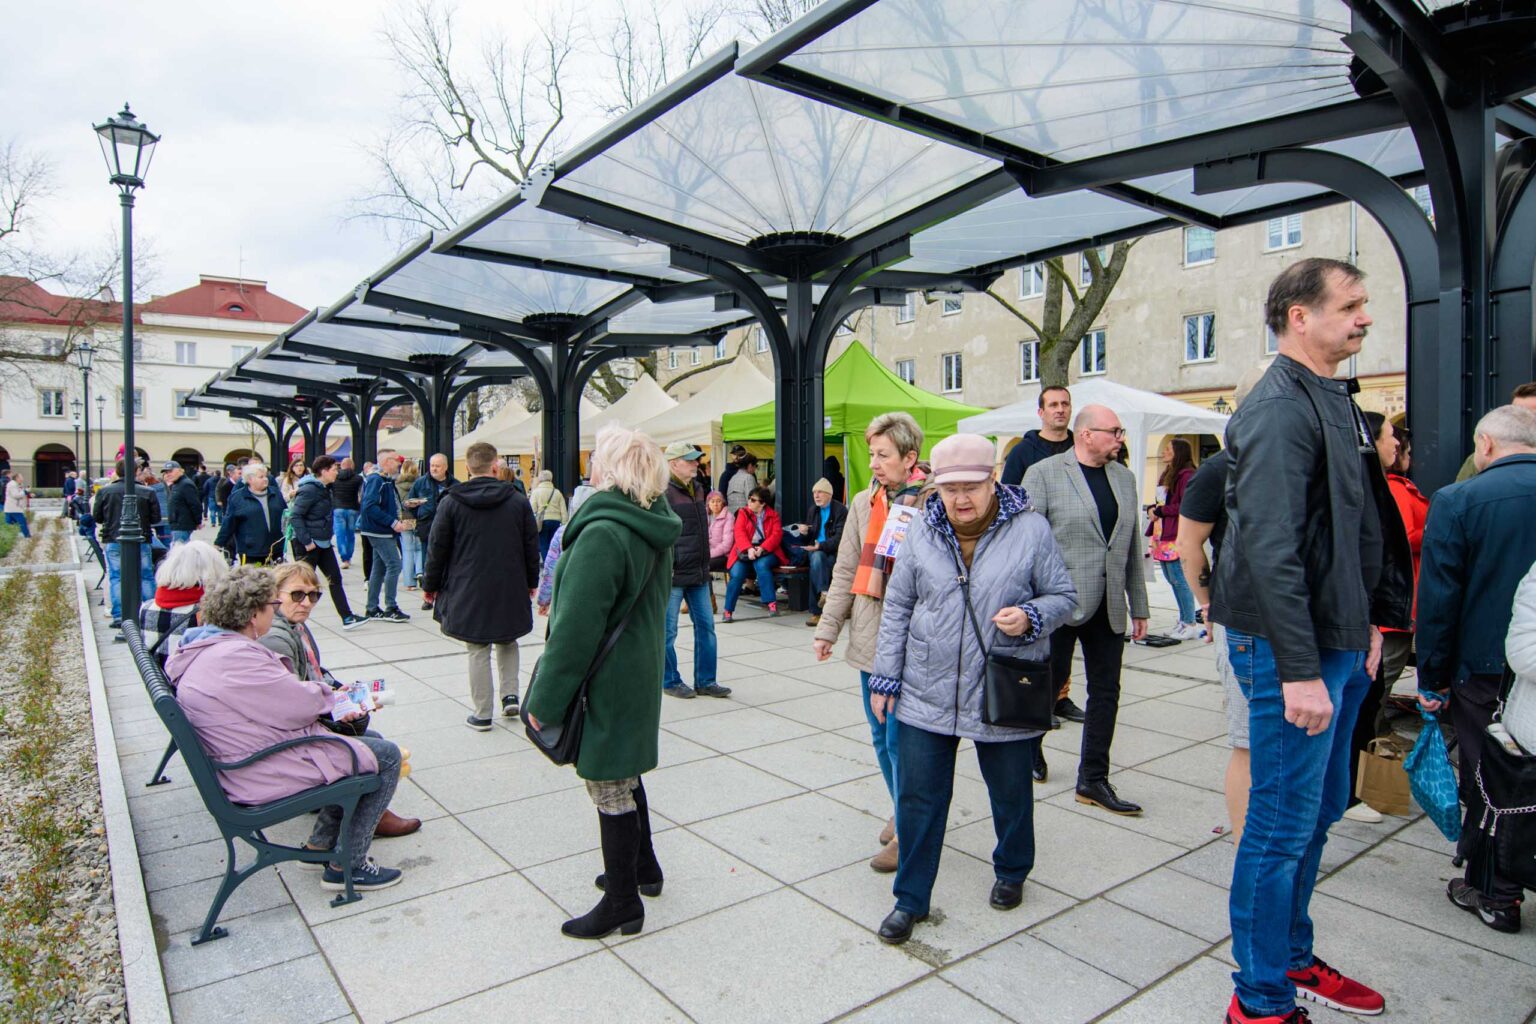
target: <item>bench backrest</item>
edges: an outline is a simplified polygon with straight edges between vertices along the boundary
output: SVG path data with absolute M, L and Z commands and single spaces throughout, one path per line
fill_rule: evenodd
M 231 821 L 238 811 L 222 790 L 216 774 L 193 728 L 181 710 L 167 679 L 155 658 L 147 649 L 136 623 L 125 620 L 122 627 L 134 662 L 156 711 L 173 738 L 208 810 L 219 820 Z

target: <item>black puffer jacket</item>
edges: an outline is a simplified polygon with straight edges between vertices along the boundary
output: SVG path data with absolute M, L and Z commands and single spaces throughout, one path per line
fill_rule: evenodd
M 673 511 L 683 523 L 674 549 L 672 587 L 704 586 L 709 582 L 709 522 L 705 491 L 702 487 L 694 486 L 692 493 L 673 477 L 669 481 L 665 496 Z
M 195 531 L 202 521 L 202 504 L 198 488 L 191 478 L 183 476 L 169 488 L 168 501 L 168 528 L 173 531 Z
M 538 544 L 539 529 L 528 500 L 511 485 L 489 477 L 473 477 L 447 491 L 439 502 L 429 541 L 422 590 L 436 593 L 434 616 L 444 634 L 460 641 L 483 644 L 512 642 L 532 631 L 531 591 L 537 588 L 540 568 Z
M 331 541 L 333 533 L 333 499 L 330 489 L 314 475 L 308 475 L 299 480 L 289 506 L 293 543 L 297 553 L 307 549 L 309 544 L 319 541 Z
M 1367 651 L 1371 625 L 1409 629 L 1414 581 L 1409 541 L 1376 454 L 1369 427 L 1349 393 L 1347 381 L 1322 378 L 1298 362 L 1279 355 L 1231 419 L 1225 436 L 1232 463 L 1225 496 L 1229 520 L 1212 596 L 1211 618 L 1230 629 L 1266 638 L 1272 646 L 1281 682 L 1310 680 L 1321 676 L 1319 649 Z
M 344 469 L 339 471 L 336 479 L 331 489 L 334 508 L 353 511 L 359 511 L 363 478 L 356 470 Z

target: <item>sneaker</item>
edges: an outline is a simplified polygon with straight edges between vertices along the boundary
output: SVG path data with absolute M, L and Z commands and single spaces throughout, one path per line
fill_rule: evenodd
M 779 611 L 778 601 L 773 601 L 768 603 L 766 607 L 770 615 L 777 615 Z
M 1234 993 L 1226 1015 L 1226 1024 L 1309 1024 L 1311 1019 L 1307 1010 L 1298 1006 L 1285 1015 L 1259 1015 L 1246 1010 Z
M 695 691 L 685 684 L 663 685 L 663 692 L 665 695 L 681 699 L 692 699 L 695 695 Z
M 1314 1001 L 1333 1009 L 1360 1015 L 1378 1015 L 1384 1011 L 1384 999 L 1381 994 L 1345 976 L 1314 955 L 1312 966 L 1303 969 L 1287 971 L 1287 976 L 1296 986 L 1297 997 Z
M 517 716 L 518 712 L 519 699 L 517 695 L 512 694 L 503 697 L 501 701 L 502 714 L 507 717 L 513 717 Z
M 1168 631 L 1166 635 L 1173 639 L 1181 641 L 1197 639 L 1201 636 L 1199 629 L 1195 624 L 1180 622 L 1176 623 L 1174 627 Z
M 722 622 L 727 624 L 733 622 L 733 613 L 730 611 L 726 611 L 722 613 Z
M 1363 802 L 1359 802 L 1343 811 L 1343 818 L 1353 821 L 1363 823 L 1377 824 L 1383 822 L 1383 814 Z
M 708 684 L 701 686 L 696 686 L 693 692 L 698 695 L 711 697 L 722 698 L 728 697 L 732 691 L 730 688 L 715 684 Z
M 342 618 L 342 626 L 344 630 L 351 630 L 366 624 L 368 620 L 368 617 L 351 614 Z
M 403 877 L 403 872 L 399 869 L 379 867 L 370 860 L 360 867 L 352 870 L 352 881 L 354 890 L 365 891 L 387 888 L 399 883 Z M 341 870 L 327 864 L 322 877 L 321 888 L 330 891 L 343 891 L 345 887 L 345 875 Z
M 430 601 L 423 601 L 421 611 L 429 611 L 433 610 L 434 606 L 434 602 Z
M 493 723 L 491 719 L 487 718 L 479 718 L 473 715 L 466 717 L 466 725 L 472 729 L 479 731 L 490 731 L 493 727 Z
M 1086 719 L 1086 712 L 1069 697 L 1063 697 L 1058 700 L 1054 706 L 1053 711 L 1055 717 L 1077 723 L 1084 723 Z
M 383 610 L 377 616 L 380 620 L 394 622 L 405 622 L 410 620 L 410 616 L 402 611 L 398 606 Z
M 344 560 L 339 563 L 340 568 L 345 569 L 350 568 L 350 563 L 351 562 Z
M 1521 930 L 1520 911 L 1520 900 L 1494 901 L 1486 899 L 1478 890 L 1463 879 L 1453 879 L 1448 883 L 1447 892 L 1448 898 L 1459 907 L 1477 915 L 1484 924 L 1494 930 L 1509 933 L 1517 933 Z
M 377 607 L 365 609 L 364 617 L 368 619 L 376 619 L 382 617 L 382 611 Z

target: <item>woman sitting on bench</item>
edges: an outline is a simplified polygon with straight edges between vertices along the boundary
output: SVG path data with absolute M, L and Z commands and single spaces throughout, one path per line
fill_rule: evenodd
M 173 545 L 155 572 L 156 590 L 151 600 L 140 605 L 139 626 L 145 647 L 163 668 L 170 654 L 174 652 L 186 630 L 196 626 L 195 610 L 206 588 L 228 572 L 228 565 L 219 551 L 204 541 L 195 540 Z
M 734 525 L 733 547 L 728 557 L 729 573 L 722 621 L 731 623 L 739 594 L 750 573 L 755 573 L 763 606 L 774 616 L 778 613 L 773 570 L 786 561 L 781 547 L 782 525 L 778 514 L 773 508 L 774 496 L 766 487 L 756 487 L 750 493 L 746 507 L 739 511 Z
M 307 736 L 333 736 L 316 719 L 331 712 L 339 696 L 325 684 L 300 680 L 277 655 L 258 642 L 271 628 L 279 602 L 273 575 L 256 566 L 241 566 L 207 588 L 199 605 L 203 624 L 188 631 L 166 666 L 167 677 L 176 689 L 178 703 L 209 757 L 216 761 L 235 761 L 289 739 Z M 353 759 L 341 744 L 353 746 L 359 772 L 380 774 L 380 788 L 360 798 L 349 827 L 353 863 L 348 866 L 356 890 L 375 890 L 399 883 L 402 871 L 375 865 L 367 857 L 369 845 L 399 781 L 400 753 L 395 743 L 364 735 L 291 747 L 238 770 L 219 773 L 220 785 L 232 802 L 257 806 L 345 778 L 353 773 Z M 322 850 L 337 846 L 342 812 L 335 806 L 321 809 L 308 845 Z M 333 891 L 344 890 L 346 878 L 341 864 L 326 864 L 321 887 Z

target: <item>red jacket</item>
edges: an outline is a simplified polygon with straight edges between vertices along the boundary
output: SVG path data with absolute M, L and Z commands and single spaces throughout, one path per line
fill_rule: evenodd
M 734 565 L 740 553 L 753 546 L 753 538 L 756 531 L 755 519 L 747 508 L 738 511 L 734 527 L 734 539 L 727 563 L 728 568 Z M 782 533 L 782 524 L 778 514 L 773 508 L 766 508 L 764 512 L 763 539 L 761 543 L 765 553 L 777 557 L 781 565 L 785 563 L 786 559 L 781 547 Z
M 1413 615 L 1416 621 L 1417 599 L 1417 588 L 1419 575 L 1423 535 L 1429 507 L 1429 499 L 1406 477 L 1393 473 L 1387 473 L 1387 480 L 1406 531 L 1412 556 L 1415 591 L 1413 607 Z

